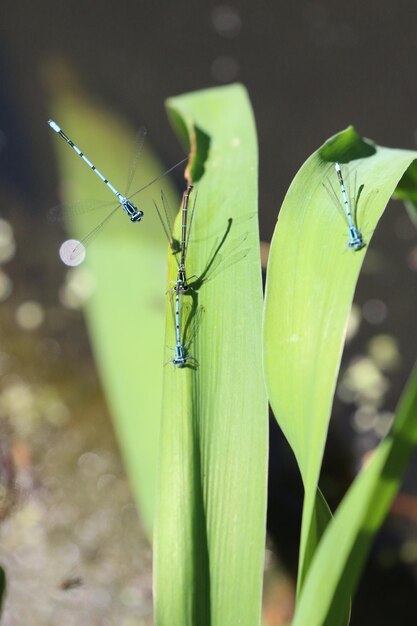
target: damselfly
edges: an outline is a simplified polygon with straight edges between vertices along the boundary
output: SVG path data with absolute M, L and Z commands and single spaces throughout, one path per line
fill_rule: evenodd
M 171 249 L 175 257 L 178 267 L 176 280 L 174 284 L 174 288 L 169 290 L 169 294 L 171 301 L 175 331 L 175 339 L 174 358 L 169 360 L 177 367 L 184 368 L 190 359 L 195 360 L 187 352 L 187 347 L 190 343 L 191 339 L 186 343 L 182 333 L 185 334 L 185 326 L 184 319 L 187 308 L 184 303 L 183 299 L 183 295 L 189 287 L 187 278 L 186 267 L 186 259 L 195 206 L 195 200 L 190 218 L 188 221 L 189 205 L 189 201 L 193 186 L 189 183 L 183 194 L 181 205 L 181 237 L 180 242 L 174 239 L 172 233 L 172 226 L 169 208 L 165 196 L 161 190 L 161 198 L 164 215 L 164 218 L 156 202 L 154 202 L 156 210 L 160 219 L 163 229 L 166 235 Z M 190 316 L 195 314 L 195 309 L 190 309 Z
M 180 311 L 180 279 L 178 278 L 175 289 L 175 316 L 174 314 L 175 332 L 176 344 L 174 350 L 174 357 L 172 360 L 172 364 L 180 368 L 185 366 L 187 361 L 190 357 L 186 352 L 186 347 L 182 344 L 181 335 L 181 323 L 182 321 Z
M 174 351 L 174 357 L 167 361 L 179 368 L 183 368 L 186 366 L 197 366 L 197 360 L 188 353 L 188 349 L 194 340 L 201 322 L 201 317 L 204 310 L 202 306 L 198 305 L 193 301 L 184 298 L 183 293 L 178 282 L 174 288 L 169 290 L 169 295 L 171 303 L 175 332 L 175 347 L 170 349 Z
M 98 233 L 102 228 L 119 209 L 121 206 L 129 217 L 131 222 L 140 222 L 144 213 L 132 202 L 132 198 L 149 187 L 183 163 L 187 162 L 187 158 L 182 160 L 159 176 L 158 176 L 136 191 L 128 197 L 126 190 L 125 194 L 120 193 L 116 188 L 96 167 L 67 135 L 63 131 L 55 121 L 49 119 L 48 123 L 53 130 L 62 137 L 106 185 L 112 193 L 116 196 L 118 203 L 104 219 L 83 239 L 79 242 L 75 241 L 71 248 L 67 250 L 65 254 L 68 255 L 68 264 L 77 264 L 76 259 L 85 255 L 85 247 Z M 139 134 L 137 154 L 139 154 L 146 135 L 146 129 L 142 128 Z M 135 167 L 133 167 L 129 176 L 130 182 L 133 177 Z
M 357 208 L 360 195 L 363 189 L 363 184 L 359 189 L 356 196 L 354 195 L 352 204 L 353 214 L 352 213 L 348 197 L 346 191 L 339 162 L 335 162 L 335 168 L 337 175 L 343 201 L 344 209 L 341 206 L 340 201 L 335 192 L 331 184 L 330 183 L 331 192 L 326 186 L 326 189 L 332 198 L 342 210 L 342 214 L 346 216 L 348 224 L 349 234 L 348 247 L 353 249 L 354 251 L 358 251 L 365 247 L 366 243 L 363 238 L 361 231 L 357 228 L 356 219 Z M 356 194 L 356 188 L 354 193 Z
M 178 267 L 176 285 L 181 293 L 188 289 L 188 283 L 186 271 L 186 259 L 195 207 L 196 201 L 196 196 L 188 223 L 188 208 L 190 195 L 193 189 L 193 185 L 189 184 L 184 192 L 181 205 L 181 241 L 178 242 L 173 239 L 171 221 L 169 215 L 169 209 L 163 192 L 161 192 L 161 199 L 165 217 L 165 222 L 157 203 L 153 202 L 168 240 L 175 257 Z M 177 256 L 179 253 L 179 261 Z

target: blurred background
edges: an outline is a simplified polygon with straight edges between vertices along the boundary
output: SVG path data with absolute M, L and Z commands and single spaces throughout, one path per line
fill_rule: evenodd
M 259 137 L 260 177 L 260 226 L 264 259 L 285 192 L 303 161 L 329 137 L 352 123 L 361 134 L 385 146 L 415 149 L 417 138 L 415 72 L 417 56 L 417 5 L 409 0 L 397 4 L 387 0 L 341 3 L 296 1 L 287 4 L 269 1 L 221 3 L 209 1 L 107 2 L 20 2 L 3 7 L 0 28 L 0 323 L 0 559 L 8 574 L 8 593 L 2 623 L 13 626 L 66 624 L 139 626 L 152 624 L 151 559 L 146 520 L 138 515 L 100 381 L 81 308 L 94 289 L 94 275 L 75 273 L 62 265 L 56 253 L 65 231 L 47 223 L 48 210 L 60 201 L 60 181 L 55 142 L 61 141 L 45 123 L 59 107 L 72 107 L 72 125 L 64 129 L 90 156 L 88 126 L 82 118 L 85 99 L 100 117 L 105 114 L 134 130 L 146 125 L 149 145 L 165 170 L 185 156 L 165 116 L 164 99 L 188 91 L 239 81 L 247 87 L 253 105 Z M 355 298 L 333 413 L 321 487 L 334 508 L 369 454 L 389 429 L 397 401 L 415 360 L 417 234 L 402 205 L 393 201 L 372 239 Z M 415 459 L 387 520 L 376 541 L 353 606 L 352 625 L 417 624 L 417 488 Z M 264 621 L 269 626 L 288 624 L 292 614 L 302 490 L 293 457 L 272 419 L 267 554 L 265 570 Z M 178 171 L 170 179 L 179 194 L 183 182 Z M 97 165 L 110 177 L 104 150 Z

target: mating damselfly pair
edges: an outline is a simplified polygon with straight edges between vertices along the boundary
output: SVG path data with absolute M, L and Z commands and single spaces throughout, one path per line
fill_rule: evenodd
M 146 189 L 164 177 L 181 164 L 185 163 L 187 159 L 182 160 L 159 176 L 152 180 L 128 197 L 127 192 L 123 194 L 110 182 L 81 150 L 64 132 L 55 121 L 49 119 L 48 124 L 82 159 L 116 197 L 119 202 L 104 219 L 82 240 L 69 240 L 61 246 L 60 255 L 64 263 L 68 265 L 78 265 L 85 258 L 85 247 L 98 233 L 102 228 L 121 207 L 129 217 L 132 223 L 140 222 L 144 214 L 132 201 L 133 197 Z M 169 291 L 172 305 L 175 330 L 175 339 L 174 358 L 170 360 L 176 367 L 183 368 L 192 357 L 186 352 L 191 339 L 186 343 L 182 338 L 182 331 L 184 324 L 182 296 L 188 289 L 186 270 L 186 258 L 193 215 L 195 207 L 195 201 L 189 224 L 188 223 L 188 203 L 193 186 L 189 184 L 183 195 L 182 208 L 181 240 L 179 246 L 180 258 L 177 262 L 178 266 L 177 280 L 173 289 Z M 171 248 L 175 254 L 174 243 L 165 197 L 161 191 L 165 220 L 156 203 L 154 203 Z M 142 128 L 139 137 L 139 152 L 142 147 L 146 131 Z
M 175 330 L 175 339 L 174 358 L 169 360 L 177 367 L 182 368 L 186 366 L 188 361 L 195 362 L 195 359 L 188 354 L 187 349 L 194 336 L 192 334 L 186 342 L 184 338 L 185 318 L 185 308 L 183 304 L 184 294 L 191 289 L 188 282 L 186 264 L 186 257 L 188 249 L 189 240 L 196 201 L 196 195 L 194 202 L 189 223 L 188 225 L 188 210 L 189 201 L 193 186 L 189 184 L 183 194 L 181 209 L 181 238 L 179 246 L 179 251 L 180 259 L 177 258 L 173 239 L 171 234 L 172 232 L 168 217 L 169 213 L 166 210 L 163 194 L 161 196 L 168 225 L 167 229 L 160 211 L 155 202 L 155 207 L 157 210 L 169 242 L 171 249 L 174 253 L 177 264 L 177 276 L 174 282 L 174 287 L 169 292 L 173 314 Z

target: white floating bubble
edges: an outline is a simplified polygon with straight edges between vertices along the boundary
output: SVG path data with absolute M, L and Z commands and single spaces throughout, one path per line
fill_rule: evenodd
M 80 241 L 73 239 L 64 241 L 59 250 L 59 255 L 63 263 L 69 266 L 76 266 L 80 264 L 84 261 L 86 255 L 86 251 L 84 245 Z

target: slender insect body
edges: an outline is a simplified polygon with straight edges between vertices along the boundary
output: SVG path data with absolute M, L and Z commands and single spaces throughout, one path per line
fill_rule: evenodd
M 361 231 L 357 228 L 355 224 L 352 216 L 349 201 L 346 192 L 341 170 L 340 164 L 337 162 L 335 162 L 335 168 L 337 175 L 340 187 L 346 214 L 348 222 L 349 230 L 349 236 L 348 247 L 354 249 L 352 250 L 358 251 L 365 247 L 366 243 L 363 238 Z
M 48 123 L 50 127 L 66 141 L 91 169 L 106 185 L 117 198 L 120 204 L 129 217 L 132 222 L 136 222 L 140 221 L 143 215 L 143 211 L 137 209 L 137 207 L 127 198 L 116 189 L 112 184 L 97 168 L 80 149 L 64 132 L 54 120 L 49 120 Z
M 143 191 L 168 174 L 177 167 L 186 162 L 186 158 L 177 163 L 162 174 L 158 176 L 133 193 L 128 196 L 127 189 L 125 194 L 121 194 L 62 130 L 55 121 L 49 119 L 48 123 L 51 128 L 64 139 L 65 142 L 72 148 L 106 185 L 118 200 L 118 204 L 112 208 L 111 212 L 89 233 L 81 241 L 71 240 L 71 246 L 67 245 L 61 247 L 60 255 L 63 262 L 67 265 L 77 265 L 82 262 L 85 256 L 85 247 L 98 235 L 105 224 L 122 208 L 129 217 L 131 222 L 140 222 L 144 214 L 143 211 L 138 209 L 132 201 L 132 198 Z M 146 133 L 146 129 L 142 127 L 138 134 L 137 152 L 134 160 L 131 165 L 127 188 L 128 190 L 136 169 L 137 161 Z M 84 212 L 77 207 L 76 215 Z M 55 216 L 53 221 L 57 221 Z M 53 215 L 57 215 L 54 211 Z
M 181 337 L 183 322 L 183 295 L 189 289 L 186 270 L 186 259 L 191 228 L 194 213 L 195 203 L 189 221 L 188 218 L 188 211 L 189 199 L 194 186 L 189 184 L 183 194 L 181 206 L 181 239 L 177 250 L 175 250 L 175 241 L 172 236 L 172 229 L 169 217 L 169 213 L 165 197 L 161 192 L 162 207 L 165 213 L 165 221 L 163 218 L 157 204 L 154 203 L 164 230 L 174 255 L 179 255 L 179 259 L 175 256 L 178 267 L 176 279 L 173 288 L 169 290 L 173 310 L 173 314 L 175 329 L 175 339 L 174 358 L 169 361 L 177 367 L 182 368 L 186 366 L 188 360 L 194 360 L 187 352 L 187 348 L 183 338 Z
M 179 368 L 184 367 L 188 358 L 185 348 L 182 343 L 181 338 L 181 325 L 180 302 L 180 294 L 183 294 L 188 288 L 185 263 L 188 246 L 187 228 L 188 214 L 188 205 L 190 196 L 193 186 L 188 184 L 183 196 L 182 205 L 182 213 L 180 255 L 180 261 L 178 265 L 177 279 L 175 286 L 175 318 L 176 338 L 175 355 L 172 363 Z
M 184 292 L 188 290 L 188 281 L 186 271 L 186 259 L 193 217 L 195 208 L 196 198 L 195 199 L 189 222 L 188 221 L 189 199 L 193 186 L 189 184 L 183 194 L 181 206 L 181 241 L 175 240 L 172 235 L 172 226 L 169 214 L 169 208 L 165 196 L 161 190 L 161 195 L 162 207 L 165 215 L 164 217 L 155 201 L 154 205 L 173 254 L 176 260 L 178 266 L 177 277 L 174 288 L 179 285 L 180 292 Z
M 181 242 L 181 259 L 180 264 L 185 266 L 185 260 L 187 245 L 187 227 L 188 205 L 189 199 L 193 186 L 188 184 L 183 196 L 182 211 L 182 226 L 181 233 L 182 231 Z
M 354 226 L 353 225 L 353 222 L 350 210 L 349 202 L 347 196 L 342 176 L 340 166 L 338 162 L 335 163 L 335 167 L 337 174 L 338 178 L 345 207 L 350 227 Z
M 175 328 L 176 344 L 174 350 L 174 357 L 172 360 L 173 365 L 181 368 L 185 367 L 187 360 L 189 357 L 183 344 L 181 338 L 181 326 L 182 320 L 180 302 L 180 288 L 178 280 L 175 289 L 175 309 L 174 318 Z
M 181 294 L 186 290 L 185 283 L 186 285 L 185 270 L 183 274 L 179 267 L 175 289 L 175 323 L 176 343 L 174 351 L 175 356 L 172 361 L 173 365 L 181 368 L 185 366 L 188 358 L 185 347 L 183 345 L 181 338 L 181 331 L 182 319 L 180 302 Z
M 183 195 L 182 206 L 181 242 L 180 245 L 180 261 L 178 266 L 177 283 L 181 291 L 186 291 L 188 288 L 188 284 L 186 274 L 186 256 L 188 248 L 189 234 L 190 229 L 187 237 L 188 206 L 190 195 L 193 189 L 193 185 L 188 185 Z M 190 222 L 190 228 L 191 230 L 191 220 Z
M 179 289 L 177 285 L 175 296 L 175 319 L 176 339 L 176 343 L 178 346 L 181 342 L 181 337 L 180 335 L 181 331 L 180 308 L 180 302 Z

